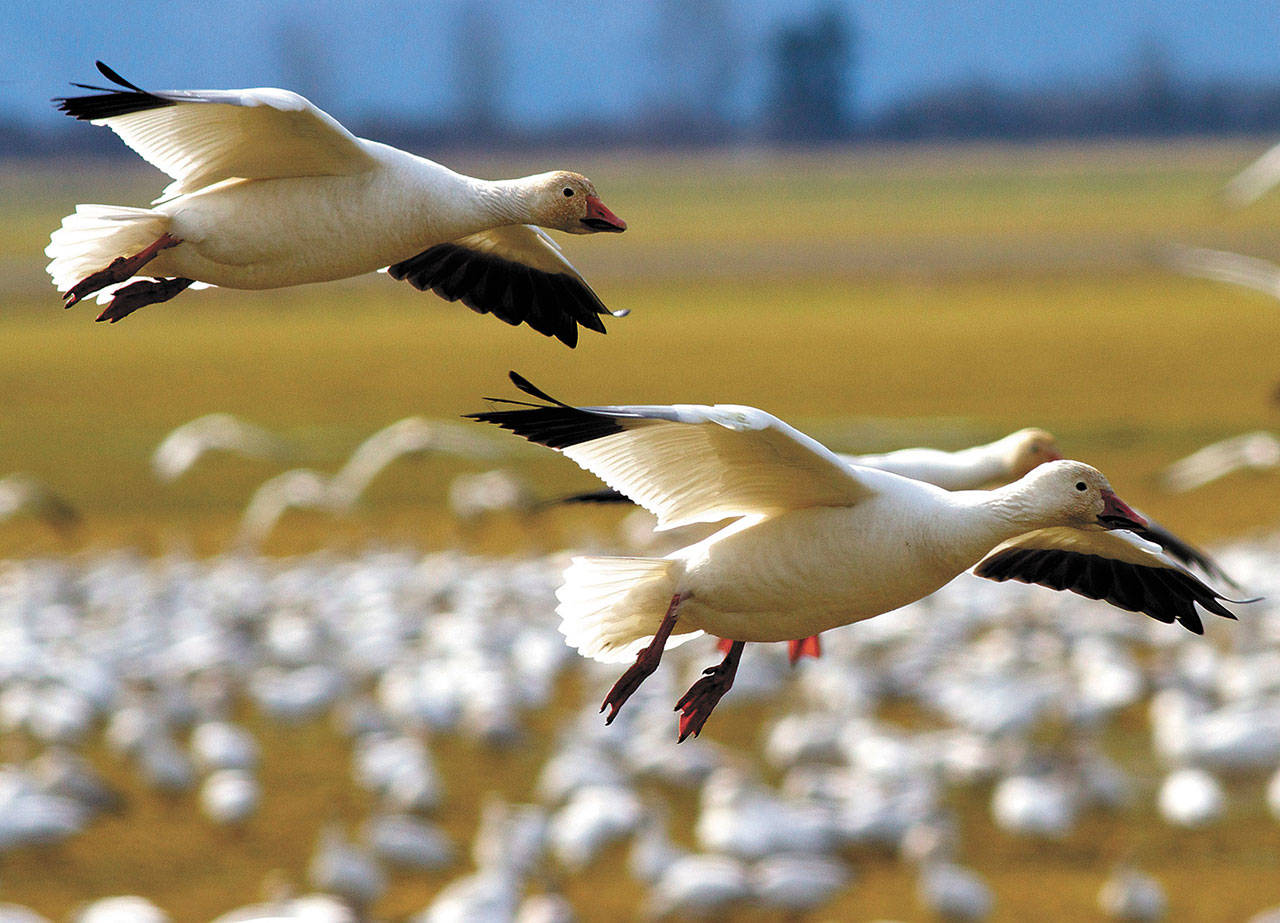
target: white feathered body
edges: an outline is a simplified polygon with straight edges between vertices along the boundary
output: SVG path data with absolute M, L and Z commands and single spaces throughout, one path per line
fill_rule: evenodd
M 794 511 L 747 528 L 725 530 L 703 542 L 674 553 L 684 566 L 680 589 L 691 595 L 680 611 L 680 622 L 718 636 L 746 641 L 777 641 L 802 638 L 899 608 L 936 590 L 977 561 L 999 541 L 990 532 L 975 541 L 967 534 L 963 543 L 948 541 L 945 515 L 930 521 L 928 531 L 919 524 L 886 517 L 874 501 L 857 508 L 819 508 Z
M 157 204 L 152 211 L 158 216 L 141 236 L 167 232 L 183 243 L 160 253 L 147 268 L 148 275 L 190 278 L 212 285 L 245 289 L 259 289 L 344 278 L 370 272 L 414 255 L 436 244 L 471 234 L 494 222 L 484 206 L 492 200 L 470 194 L 488 184 L 454 172 L 433 162 L 375 142 L 361 141 L 378 161 L 377 168 L 354 174 L 225 181 Z M 108 238 L 92 261 L 102 265 L 129 249 Z
M 595 659 L 622 661 L 632 657 L 641 641 L 654 633 L 672 596 L 688 594 L 679 610 L 675 636 L 702 631 L 719 637 L 751 642 L 770 642 L 802 638 L 890 611 L 930 594 L 976 563 L 998 543 L 1026 529 L 1020 517 L 972 492 L 952 492 L 884 472 L 865 472 L 879 492 L 854 507 L 811 507 L 764 518 L 746 517 L 695 544 L 660 558 L 578 558 L 566 573 L 559 608 L 567 641 Z M 929 510 L 929 516 L 902 516 L 904 504 Z M 618 591 L 612 596 L 600 593 L 600 586 L 617 580 Z

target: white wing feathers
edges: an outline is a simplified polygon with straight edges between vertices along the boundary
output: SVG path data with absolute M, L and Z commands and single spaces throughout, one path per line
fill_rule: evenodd
M 371 168 L 376 162 L 366 144 L 346 130 L 341 124 L 297 93 L 275 88 L 149 91 L 136 87 L 99 62 L 99 70 L 123 90 L 77 85 L 103 92 L 99 95 L 62 98 L 60 108 L 74 117 L 109 127 L 143 158 L 175 179 L 160 199 L 192 192 L 225 180 L 352 174 Z
M 788 510 L 819 506 L 850 506 L 876 492 L 858 474 L 824 446 L 765 412 L 751 407 L 728 405 L 617 406 L 576 408 L 556 402 L 552 406 L 528 405 L 524 408 L 469 415 L 476 419 L 498 424 L 534 441 L 557 449 L 657 516 L 659 530 L 741 516 L 768 516 Z M 513 373 L 513 381 L 529 394 L 555 401 Z

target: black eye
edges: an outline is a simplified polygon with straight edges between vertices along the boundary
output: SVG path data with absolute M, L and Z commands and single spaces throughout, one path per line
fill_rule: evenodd
M 1078 491 L 1082 492 L 1086 491 L 1087 487 L 1086 483 L 1082 481 L 1077 482 L 1075 486 Z
M 565 187 L 563 190 L 563 195 L 566 197 L 571 197 L 575 194 L 573 189 L 570 187 Z

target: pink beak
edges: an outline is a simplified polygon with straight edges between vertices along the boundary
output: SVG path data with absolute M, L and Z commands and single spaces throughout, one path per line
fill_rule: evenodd
M 1144 529 L 1148 527 L 1147 521 L 1121 500 L 1111 491 L 1103 490 L 1102 495 L 1104 502 L 1104 508 L 1098 519 L 1099 523 L 1109 530 L 1116 529 L 1130 529 L 1135 528 Z
M 581 220 L 583 224 L 595 231 L 620 232 L 625 231 L 627 227 L 626 223 L 611 212 L 597 196 L 586 195 L 586 216 Z

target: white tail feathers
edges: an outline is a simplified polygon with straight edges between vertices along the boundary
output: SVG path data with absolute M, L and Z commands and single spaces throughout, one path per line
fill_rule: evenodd
M 564 576 L 564 583 L 556 593 L 560 603 L 556 610 L 562 619 L 560 629 L 568 644 L 585 656 L 604 662 L 624 662 L 633 658 L 645 640 L 655 634 L 676 590 L 676 562 L 662 558 L 634 557 L 583 557 L 574 557 Z M 666 646 L 672 647 L 701 633 L 695 631 L 673 636 Z
M 63 293 L 89 275 L 108 266 L 117 258 L 130 256 L 141 251 L 156 241 L 169 227 L 169 216 L 150 209 L 90 204 L 76 206 L 76 211 L 63 219 L 61 227 L 53 232 L 45 252 L 52 260 L 47 269 L 57 289 Z M 120 285 L 111 285 L 99 292 L 97 300 L 103 304 Z

